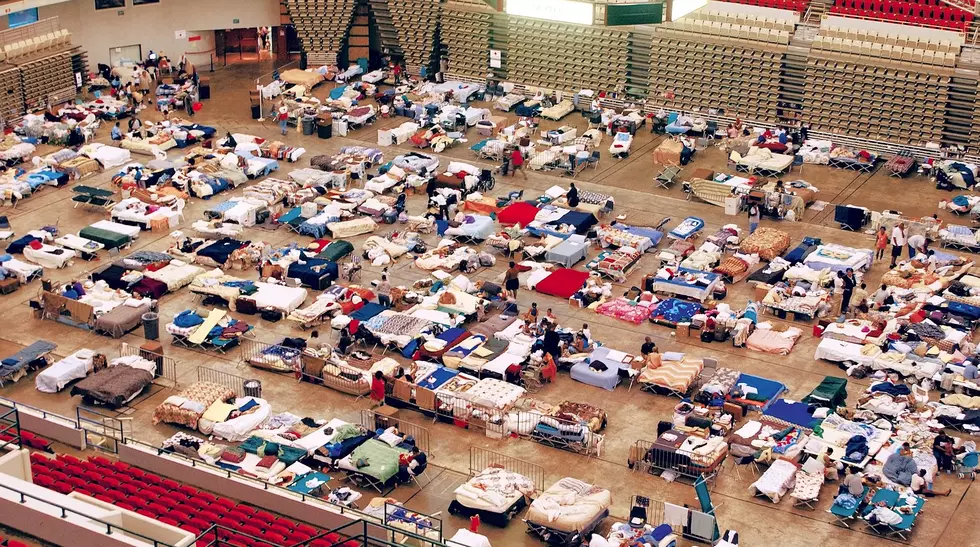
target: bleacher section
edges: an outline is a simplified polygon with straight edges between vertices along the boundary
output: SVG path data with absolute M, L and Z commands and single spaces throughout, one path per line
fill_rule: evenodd
M 962 36 L 955 33 L 917 29 L 921 34 L 903 31 L 903 27 L 865 21 L 859 22 L 846 18 L 828 17 L 812 45 L 806 73 L 805 111 L 812 130 L 848 134 L 861 138 L 910 143 L 917 146 L 942 141 L 951 79 Z
M 691 110 L 708 107 L 746 115 L 750 114 L 769 123 L 779 123 L 786 114 L 781 111 L 778 94 L 772 92 L 779 89 L 783 57 L 791 40 L 797 15 L 791 12 L 758 8 L 735 11 L 705 8 L 679 20 L 656 27 L 652 42 L 651 59 L 657 59 L 650 66 L 650 94 L 661 97 L 672 108 Z
M 323 64 L 336 64 L 336 56 L 346 38 L 357 0 L 285 0 L 285 5 L 305 51 L 321 54 L 317 61 Z M 322 54 L 329 54 L 326 58 Z
M 61 27 L 56 17 L 21 27 L 0 31 L 0 58 L 5 66 L 0 71 L 0 118 L 7 121 L 14 120 L 26 112 L 73 100 L 76 94 L 76 69 L 81 73 L 83 85 L 87 79 L 87 60 L 83 51 L 72 46 L 70 33 Z
M 810 4 L 810 0 L 724 0 L 732 3 L 763 7 L 780 9 L 793 11 L 799 13 L 804 13 Z
M 442 40 L 446 47 L 446 54 L 452 71 L 478 78 L 483 77 L 488 71 L 488 51 L 494 48 L 492 42 L 492 24 L 495 13 L 485 4 L 475 5 L 456 2 L 449 2 L 443 6 L 441 36 Z
M 964 10 L 947 5 L 937 0 L 903 1 L 894 0 L 835 0 L 831 13 L 923 26 L 939 27 L 954 30 L 966 30 L 974 18 L 973 14 Z
M 337 545 L 341 537 L 335 534 L 326 534 L 312 526 L 277 516 L 265 511 L 196 489 L 125 464 L 96 456 L 84 460 L 63 454 L 53 458 L 38 454 L 31 454 L 31 466 L 35 484 L 63 493 L 79 492 L 99 500 L 198 535 L 215 525 L 221 526 L 218 532 L 220 539 L 230 545 L 277 545 L 290 545 L 315 539 L 308 544 L 312 547 L 329 547 Z

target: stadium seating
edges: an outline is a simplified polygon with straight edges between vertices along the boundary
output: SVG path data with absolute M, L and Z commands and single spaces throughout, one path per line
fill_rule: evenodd
M 243 547 L 267 547 L 270 543 L 274 545 L 290 545 L 310 540 L 323 532 L 314 527 L 287 519 L 177 482 L 100 456 L 90 457 L 84 460 L 65 454 L 53 458 L 33 452 L 31 458 L 34 484 L 63 493 L 78 492 L 159 521 L 199 535 L 214 525 L 223 526 L 218 535 L 228 545 Z M 341 539 L 337 534 L 326 534 L 309 543 L 313 547 L 324 547 L 333 545 Z M 349 547 L 355 546 L 358 542 L 350 541 Z
M 943 4 L 937 0 L 902 1 L 896 0 L 835 0 L 835 4 L 831 9 L 831 13 L 883 20 L 896 23 L 938 27 L 953 30 L 966 30 L 974 18 L 973 14 L 964 10 Z
M 782 9 L 793 11 L 800 13 L 805 12 L 809 4 L 809 0 L 725 0 L 734 3 L 764 7 Z

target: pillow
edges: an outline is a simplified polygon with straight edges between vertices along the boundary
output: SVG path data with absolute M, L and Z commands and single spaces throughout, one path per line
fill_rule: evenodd
M 266 469 L 270 469 L 280 460 L 275 456 L 266 456 L 261 458 L 259 462 L 254 466 L 257 468 Z
M 40 250 L 42 247 L 42 243 L 37 240 L 33 240 L 27 245 L 31 248 L 35 250 Z
M 188 400 L 184 398 L 175 395 L 167 398 L 163 403 L 166 404 L 172 405 L 177 407 L 181 407 Z
M 170 261 L 169 265 L 171 265 L 177 267 L 186 267 L 187 263 L 183 261 L 178 259 L 175 259 Z
M 203 403 L 196 401 L 189 400 L 185 400 L 180 406 L 180 408 L 198 414 L 202 414 L 208 409 Z
M 406 172 L 398 166 L 393 166 L 388 170 L 388 174 L 392 177 L 400 180 L 406 178 Z
M 245 451 L 243 449 L 236 447 L 228 447 L 221 453 L 221 460 L 233 463 L 240 463 L 245 459 L 246 455 Z
M 123 305 L 133 308 L 139 308 L 143 304 L 143 300 L 131 298 L 127 298 Z
M 379 440 L 393 447 L 397 445 L 403 441 L 403 437 L 398 435 L 391 430 L 386 430 L 384 433 L 378 436 Z
M 265 456 L 275 455 L 279 455 L 280 447 L 278 443 L 273 443 L 269 442 L 265 444 L 264 451 Z
M 685 354 L 680 352 L 664 352 L 662 360 L 667 361 L 683 361 Z

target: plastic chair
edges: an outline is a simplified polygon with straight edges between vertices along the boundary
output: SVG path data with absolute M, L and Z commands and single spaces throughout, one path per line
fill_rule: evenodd
M 792 171 L 792 167 L 798 167 L 798 172 L 802 175 L 804 162 L 802 156 L 798 154 L 794 156 L 794 160 L 790 168 Z

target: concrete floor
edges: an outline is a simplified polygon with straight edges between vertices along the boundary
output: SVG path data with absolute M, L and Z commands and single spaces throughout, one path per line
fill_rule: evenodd
M 552 403 L 567 399 L 604 407 L 610 417 L 601 458 L 589 458 L 522 440 L 492 440 L 477 433 L 431 422 L 416 413 L 402 411 L 402 416 L 429 427 L 432 445 L 433 480 L 422 489 L 401 487 L 393 495 L 419 511 L 442 512 L 448 536 L 468 522 L 445 513 L 454 488 L 466 479 L 469 447 L 487 448 L 545 466 L 547 485 L 563 476 L 571 476 L 609 488 L 613 493 L 612 516 L 624 518 L 634 493 L 679 504 L 695 504 L 695 493 L 688 483 L 667 483 L 658 477 L 634 473 L 625 466 L 629 449 L 637 440 L 655 440 L 657 421 L 670 419 L 676 399 L 619 387 L 614 393 L 578 383 L 563 375 L 535 396 Z M 537 301 L 541 308 L 551 307 L 563 325 L 577 328 L 588 322 L 595 337 L 608 346 L 637 353 L 644 336 L 651 335 L 663 350 L 687 352 L 691 356 L 716 358 L 721 365 L 779 380 L 789 386 L 788 398 L 802 398 L 826 376 L 843 374 L 835 365 L 812 359 L 818 341 L 807 331 L 789 356 L 779 357 L 734 348 L 729 344 L 703 344 L 696 338 L 676 338 L 673 330 L 647 323 L 637 326 L 568 306 L 566 301 L 523 290 L 519 298 L 522 309 Z M 739 530 L 745 545 L 874 545 L 886 544 L 859 523 L 853 531 L 834 526 L 827 511 L 838 486 L 826 485 L 816 511 L 793 509 L 789 500 L 776 505 L 752 497 L 746 490 L 755 477 L 743 468 L 739 476 L 728 463 L 712 487 L 721 528 Z M 607 158 L 608 136 L 601 147 L 601 165 L 578 176 L 579 188 L 610 193 L 616 197 L 616 214 L 625 214 L 628 222 L 649 226 L 669 215 L 675 224 L 690 214 L 706 219 L 706 234 L 732 221 L 745 225 L 745 217 L 729 217 L 717 206 L 686 200 L 679 184 L 668 191 L 655 186 L 651 152 L 662 139 L 641 129 L 628 160 Z M 184 387 L 197 379 L 196 367 L 202 366 L 260 379 L 274 410 L 322 418 L 354 419 L 370 402 L 244 366 L 237 350 L 222 356 L 169 346 L 169 336 L 163 334 L 167 354 L 178 360 L 179 382 Z M 940 199 L 952 197 L 923 177 L 897 180 L 880 171 L 872 175 L 809 165 L 785 179 L 803 178 L 820 188 L 820 201 L 858 204 L 874 210 L 897 209 L 909 215 L 932 215 Z M 7 355 L 39 338 L 58 342 L 58 357 L 85 347 L 116 355 L 121 343 L 142 344 L 141 329 L 117 341 L 57 323 L 32 319 L 27 304 L 40 290 L 37 282 L 9 296 L 0 296 L 0 355 Z M 211 74 L 213 96 L 194 120 L 226 130 L 279 139 L 278 128 L 270 121 L 260 123 L 249 119 L 247 92 L 257 76 L 271 72 L 271 64 L 237 64 Z M 979 545 L 971 509 L 980 503 L 980 491 L 968 482 L 942 476 L 937 488 L 952 488 L 953 496 L 929 500 L 909 543 L 916 545 Z M 61 233 L 74 233 L 103 216 L 99 213 L 72 208 L 71 191 L 47 189 L 19 204 L 15 210 L 4 209 L 18 235 L 46 224 L 57 224 Z M 837 229 L 831 204 L 823 212 L 808 210 L 801 223 L 762 221 L 790 233 L 794 244 L 807 235 L 851 246 L 871 247 L 871 236 Z M 344 137 L 322 140 L 292 132 L 284 140 L 307 148 L 307 156 L 297 164 L 283 164 L 275 176 L 283 179 L 292 168 L 305 167 L 310 156 L 337 152 L 342 145 L 376 145 L 378 128 L 400 125 L 405 119 L 386 119 Z M 151 426 L 151 411 L 172 392 L 156 387 L 121 412 L 132 418 L 132 436 L 155 444 L 175 433 L 170 425 Z M 72 417 L 81 401 L 64 393 L 50 395 L 36 392 L 32 377 L 0 390 L 0 395 Z M 499 178 L 495 196 L 520 187 L 529 198 L 556 184 L 569 184 L 553 175 L 528 171 L 530 178 Z M 504 530 L 482 527 L 495 546 L 541 544 L 525 535 L 522 523 L 514 522 Z M 701 151 L 682 173 L 681 181 L 696 167 L 726 172 L 726 154 L 717 147 Z M 269 341 L 285 334 L 305 336 L 287 321 L 272 324 L 253 316 L 244 319 L 256 326 L 258 340 Z M 187 290 L 163 297 L 161 304 L 162 323 L 197 303 Z M 390 268 L 393 285 L 408 285 L 429 275 L 404 258 Z M 103 263 L 78 261 L 69 269 L 44 272 L 52 280 L 65 281 L 83 276 Z M 276 244 L 308 240 L 285 230 L 274 232 L 249 230 L 245 238 Z M 132 248 L 165 251 L 170 241 L 168 232 L 144 232 Z M 728 303 L 738 310 L 751 298 L 751 286 L 741 283 L 729 287 Z M 638 285 L 640 277 L 655 270 L 654 256 L 646 255 L 624 286 Z M 193 199 L 184 212 L 188 223 L 200 218 L 208 202 Z M 464 145 L 443 155 L 483 166 Z M 558 123 L 545 121 L 544 128 L 573 123 L 583 132 L 587 121 L 575 112 Z M 865 278 L 873 288 L 888 265 L 876 264 Z M 85 181 L 87 185 L 109 187 L 112 170 Z M 487 280 L 501 273 L 503 262 L 472 277 Z M 409 199 L 409 212 L 419 214 L 424 207 L 424 196 Z M 854 400 L 867 381 L 850 380 L 850 400 Z M 410 149 L 394 147 L 383 150 L 389 159 Z M 378 271 L 368 265 L 363 280 L 377 279 Z M 333 83 L 315 90 L 324 97 Z M 955 221 L 950 213 L 940 212 L 942 220 Z M 351 239 L 358 249 L 366 236 Z M 242 190 L 215 198 L 225 200 Z M 470 130 L 471 143 L 480 139 Z

